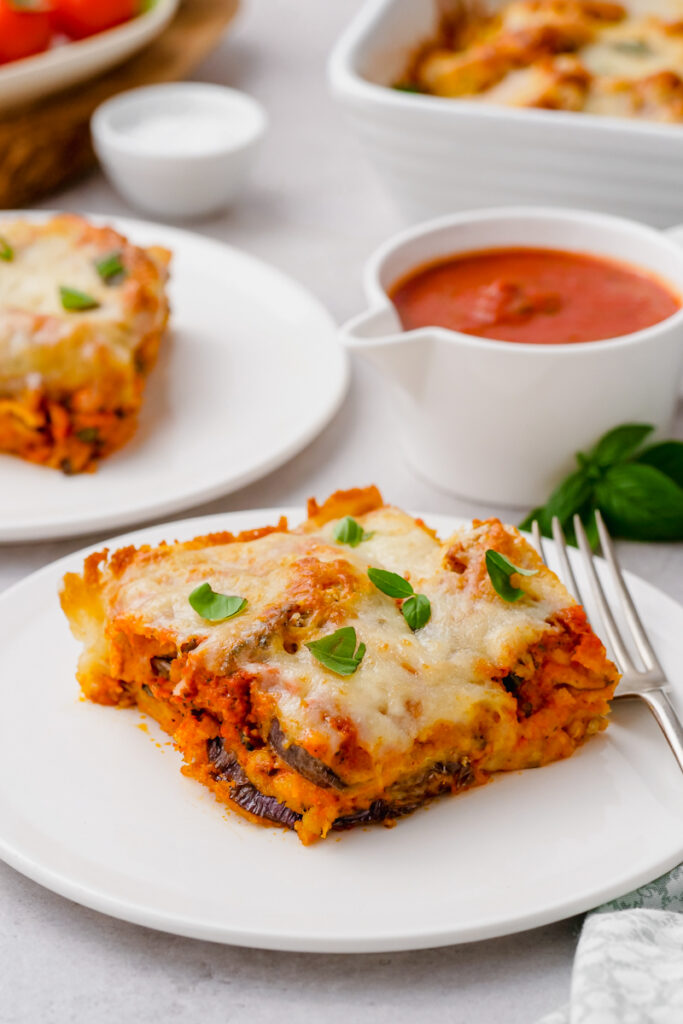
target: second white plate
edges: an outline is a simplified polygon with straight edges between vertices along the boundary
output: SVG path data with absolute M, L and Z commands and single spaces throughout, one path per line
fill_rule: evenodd
M 121 711 L 80 701 L 74 676 L 78 651 L 56 598 L 63 572 L 81 568 L 83 551 L 44 568 L 0 596 L 0 856 L 23 873 L 75 901 L 125 920 L 192 937 L 273 949 L 321 952 L 361 952 L 419 948 L 493 937 L 558 920 L 626 892 L 666 871 L 683 858 L 683 776 L 645 707 L 617 704 L 610 727 L 570 758 L 535 771 L 502 774 L 486 786 L 433 803 L 390 829 L 358 829 L 304 849 L 293 833 L 253 825 L 218 804 L 206 789 L 180 774 L 180 759 L 167 737 L 135 710 Z M 681 705 L 683 608 L 645 582 L 631 577 L 633 594 Z M 153 543 L 224 529 L 236 531 L 276 521 L 282 511 L 298 522 L 302 509 L 222 515 L 147 528 L 113 543 Z M 426 521 L 446 537 L 457 524 L 451 517 L 425 516 Z
M 184 230 L 128 219 L 114 218 L 106 220 L 140 246 L 159 244 L 173 250 L 170 287 L 171 328 L 162 348 L 159 363 L 148 381 L 139 429 L 132 441 L 100 465 L 96 473 L 71 476 L 0 454 L 0 542 L 66 537 L 115 527 L 170 513 L 239 488 L 277 467 L 305 446 L 319 432 L 339 407 L 348 383 L 347 357 L 336 339 L 334 323 L 322 305 L 300 285 L 268 265 L 232 248 Z

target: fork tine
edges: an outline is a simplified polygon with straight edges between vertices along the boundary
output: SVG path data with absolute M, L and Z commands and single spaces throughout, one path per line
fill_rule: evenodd
M 624 580 L 612 541 L 606 527 L 600 511 L 596 509 L 595 516 L 603 554 L 611 569 L 614 585 L 622 602 L 627 620 L 632 631 L 637 648 L 647 668 L 651 670 L 656 669 L 663 673 L 655 653 L 650 643 Z
M 552 521 L 552 532 L 555 545 L 560 566 L 560 575 L 563 580 L 569 587 L 572 594 L 580 604 L 584 604 L 567 553 L 565 536 L 560 522 L 557 516 L 553 516 Z
M 543 539 L 538 521 L 534 519 L 532 523 L 532 538 L 537 551 L 544 563 L 546 559 L 544 551 Z
M 583 557 L 584 566 L 592 593 L 601 615 L 608 638 L 612 646 L 618 666 L 622 672 L 638 672 L 624 643 L 606 599 L 594 565 L 593 554 L 579 515 L 574 515 L 573 522 L 579 548 Z

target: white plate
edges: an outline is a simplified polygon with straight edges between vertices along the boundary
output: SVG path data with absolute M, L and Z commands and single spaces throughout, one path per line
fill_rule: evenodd
M 143 925 L 203 939 L 283 950 L 355 952 L 421 948 L 497 936 L 561 919 L 654 878 L 683 858 L 683 777 L 645 707 L 617 704 L 610 728 L 568 760 L 538 770 L 500 776 L 486 786 L 435 802 L 389 830 L 379 827 L 355 830 L 305 849 L 293 833 L 255 826 L 226 810 L 200 785 L 179 774 L 180 759 L 165 736 L 135 710 L 120 711 L 80 701 L 74 676 L 78 645 L 71 637 L 55 596 L 63 572 L 81 567 L 82 554 L 69 556 L 29 577 L 0 596 L 0 678 L 3 687 L 0 723 L 0 856 L 17 869 L 55 891 L 89 907 Z M 631 577 L 634 595 L 679 698 L 683 693 L 683 608 L 647 584 Z M 237 513 L 147 528 L 127 537 L 124 542 L 149 543 L 221 529 L 238 530 L 275 521 L 281 511 L 298 521 L 300 510 Z M 456 521 L 429 515 L 426 520 L 446 536 Z
M 242 252 L 190 232 L 140 221 L 92 216 L 93 221 L 111 224 L 139 245 L 160 244 L 173 250 L 170 287 L 171 329 L 162 347 L 160 359 L 148 382 L 139 429 L 130 443 L 101 463 L 96 473 L 70 476 L 5 455 L 0 455 L 0 542 L 66 537 L 120 526 L 171 512 L 237 489 L 272 470 L 304 447 L 324 426 L 340 405 L 347 386 L 347 359 L 337 341 L 334 323 L 318 301 L 293 280 Z
M 155 5 L 147 12 L 121 25 L 83 40 L 69 42 L 32 57 L 8 63 L 0 67 L 0 110 L 44 96 L 95 76 L 130 57 L 160 34 L 175 14 L 179 0 L 156 0 Z

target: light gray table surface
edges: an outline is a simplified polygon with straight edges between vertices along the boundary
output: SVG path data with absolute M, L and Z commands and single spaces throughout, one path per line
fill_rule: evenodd
M 119 1024 L 156 1021 L 261 1024 L 277 1019 L 315 1024 L 378 1024 L 426 1019 L 464 1024 L 528 1024 L 566 1000 L 579 918 L 497 940 L 415 953 L 344 956 L 282 953 L 233 948 L 158 933 L 97 914 L 51 893 L 0 863 L 0 1022 Z M 194 77 L 244 89 L 265 103 L 272 125 L 248 194 L 233 211 L 188 226 L 271 262 L 311 288 L 339 321 L 363 309 L 360 268 L 373 247 L 402 225 L 327 92 L 324 61 L 332 43 L 360 0 L 245 0 L 240 19 Z M 188 515 L 301 503 L 310 495 L 322 497 L 336 488 L 376 482 L 390 501 L 410 508 L 468 516 L 494 514 L 515 519 L 516 512 L 459 501 L 416 479 L 403 462 L 392 435 L 387 396 L 377 375 L 358 362 L 344 407 L 317 440 L 284 467 L 235 494 L 188 511 Z M 620 545 L 625 565 L 683 601 L 683 551 L 679 545 Z M 91 538 L 0 547 L 0 589 L 48 562 L 97 539 Z M 134 214 L 98 173 L 45 203 L 47 207 L 110 214 Z M 683 418 L 679 416 L 676 433 L 683 436 Z

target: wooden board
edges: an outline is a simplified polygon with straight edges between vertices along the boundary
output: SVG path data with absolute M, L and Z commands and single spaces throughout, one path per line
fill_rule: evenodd
M 172 22 L 157 40 L 125 63 L 92 80 L 0 115 L 0 208 L 18 208 L 27 205 L 80 176 L 96 163 L 90 140 L 89 121 L 94 109 L 106 99 L 121 91 L 143 85 L 182 79 L 213 49 L 238 8 L 239 0 L 184 0 Z

